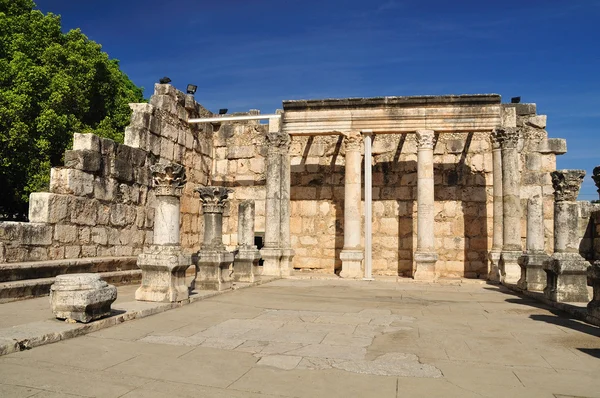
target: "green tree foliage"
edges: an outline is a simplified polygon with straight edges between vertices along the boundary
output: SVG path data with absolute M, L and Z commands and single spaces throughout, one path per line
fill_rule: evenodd
M 34 10 L 35 4 L 30 0 L 0 0 L 0 214 L 26 214 L 29 193 L 48 188 L 50 167 L 60 165 L 65 149 L 71 144 L 73 132 L 92 133 L 122 142 L 124 128 L 128 124 L 131 112 L 127 103 L 143 101 L 142 90 L 134 85 L 124 73 L 120 71 L 118 61 L 108 57 L 101 49 L 100 45 L 90 40 L 78 29 L 63 33 L 59 16 Z

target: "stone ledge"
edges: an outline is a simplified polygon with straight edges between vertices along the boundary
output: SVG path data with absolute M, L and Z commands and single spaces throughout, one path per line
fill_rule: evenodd
M 175 303 L 163 303 L 132 301 L 112 305 L 112 316 L 84 324 L 70 324 L 55 319 L 39 321 L 0 329 L 0 356 L 33 348 L 39 346 L 52 343 L 87 334 L 128 321 L 142 318 L 167 311 L 188 304 L 218 295 L 227 292 L 209 291 L 197 291 L 188 299 Z M 270 282 L 280 278 L 263 278 L 258 282 L 237 285 L 233 290 L 255 286 Z

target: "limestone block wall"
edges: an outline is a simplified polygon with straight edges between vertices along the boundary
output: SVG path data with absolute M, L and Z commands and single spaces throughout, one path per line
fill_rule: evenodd
M 255 233 L 259 235 L 265 232 L 265 176 L 266 136 L 267 126 L 253 121 L 235 123 L 223 123 L 213 134 L 214 156 L 214 164 L 211 179 L 212 185 L 228 187 L 233 189 L 223 215 L 223 242 L 232 251 L 237 244 L 237 233 L 238 225 L 237 215 L 239 202 L 245 200 L 255 200 Z M 248 113 L 241 113 L 236 115 L 258 114 L 255 110 Z
M 132 104 L 133 112 L 130 125 L 125 132 L 125 145 L 90 134 L 74 134 L 73 149 L 66 152 L 64 166 L 51 169 L 50 192 L 33 193 L 30 198 L 29 223 L 0 222 L 0 262 L 40 261 L 67 258 L 138 255 L 145 245 L 152 242 L 155 197 L 152 190 L 149 166 L 161 160 L 182 163 L 186 168 L 188 181 L 181 201 L 182 245 L 188 252 L 197 251 L 203 228 L 198 199 L 193 197 L 193 189 L 200 184 L 206 185 L 211 171 L 213 147 L 211 125 L 189 128 L 187 118 L 212 115 L 194 101 L 193 97 L 184 94 L 170 86 L 158 84 L 149 104 Z

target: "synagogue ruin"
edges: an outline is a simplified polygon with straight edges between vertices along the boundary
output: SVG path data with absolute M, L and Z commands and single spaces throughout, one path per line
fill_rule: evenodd
M 576 200 L 585 172 L 581 170 L 556 170 L 556 156 L 566 153 L 566 141 L 548 136 L 545 115 L 537 115 L 535 104 L 502 103 L 499 94 L 363 98 L 283 101 L 282 110 L 266 116 L 256 111 L 215 116 L 189 96 L 166 84 L 157 84 L 149 103 L 131 104 L 133 112 L 123 145 L 91 134 L 74 134 L 73 149 L 66 152 L 64 166 L 52 169 L 49 192 L 33 193 L 30 198 L 29 222 L 0 222 L 0 300 L 6 301 L 47 294 L 57 275 L 77 273 L 97 273 L 110 284 L 138 283 L 137 300 L 175 302 L 187 299 L 191 289 L 226 290 L 237 282 L 254 282 L 262 276 L 284 277 L 305 272 L 329 274 L 351 279 L 368 279 L 383 275 L 434 281 L 440 278 L 477 278 L 527 291 L 543 292 L 547 300 L 558 302 L 588 302 L 589 314 L 600 322 L 600 205 Z M 600 188 L 600 168 L 595 169 L 593 179 Z M 588 279 L 594 288 L 593 298 L 588 296 Z

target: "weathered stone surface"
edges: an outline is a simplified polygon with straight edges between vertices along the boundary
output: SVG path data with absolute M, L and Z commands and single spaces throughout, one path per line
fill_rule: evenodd
M 589 314 L 594 317 L 600 322 L 600 261 L 596 261 L 596 262 L 587 268 L 587 278 L 589 282 L 593 289 L 593 296 L 590 302 L 588 303 L 587 308 Z
M 189 296 L 189 288 L 186 283 L 185 278 L 186 271 L 191 264 L 191 257 L 182 253 L 178 246 L 169 246 L 151 245 L 145 249 L 143 253 L 138 256 L 138 266 L 142 271 L 142 283 L 135 294 L 135 299 L 141 301 L 164 302 L 176 302 L 186 300 Z
M 116 287 L 109 285 L 101 279 L 99 274 L 68 274 L 57 276 L 55 283 L 51 286 L 50 293 L 50 301 L 52 306 L 52 310 L 55 316 L 60 319 L 73 320 L 86 323 L 99 318 L 110 315 L 111 309 L 111 304 L 116 300 L 117 294 Z
M 228 147 L 227 152 L 227 159 L 248 159 L 253 158 L 256 154 L 256 148 L 253 146 L 231 146 L 233 147 Z
M 66 219 L 68 214 L 68 196 L 58 194 L 44 192 L 34 193 L 30 194 L 29 209 L 29 222 L 36 222 L 54 224 L 62 221 Z
M 589 301 L 589 294 L 587 288 L 587 268 L 589 263 L 577 253 L 557 253 L 555 252 L 551 258 L 544 262 L 543 266 L 547 276 L 547 283 L 543 293 L 549 300 L 559 302 L 585 302 Z

